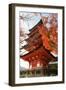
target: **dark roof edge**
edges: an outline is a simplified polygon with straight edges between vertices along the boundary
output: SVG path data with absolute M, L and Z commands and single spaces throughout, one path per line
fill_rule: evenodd
M 50 52 L 49 50 L 45 49 L 45 47 L 43 47 L 47 52 L 47 53 L 53 57 L 53 58 L 57 59 L 59 57 L 54 57 Z M 34 50 L 34 51 L 30 51 L 30 52 L 22 56 L 21 57 L 25 56 L 33 52 L 38 49 L 38 48 L 42 48 L 41 47 L 40 45 L 39 47 Z
M 40 20 L 34 27 L 29 30 L 30 31 L 32 31 L 38 24 L 43 23 L 41 19 Z M 29 32 L 29 34 L 30 34 L 30 33 Z

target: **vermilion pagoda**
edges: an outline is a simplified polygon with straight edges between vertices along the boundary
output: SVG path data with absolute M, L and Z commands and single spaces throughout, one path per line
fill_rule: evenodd
M 49 62 L 52 62 L 57 61 L 57 57 L 55 57 L 50 53 L 51 49 L 48 43 L 49 41 L 47 37 L 46 38 L 45 40 L 44 37 L 46 36 L 47 32 L 47 28 L 45 27 L 44 26 L 42 22 L 42 20 L 40 20 L 40 22 L 31 29 L 29 34 L 28 35 L 29 38 L 26 39 L 27 45 L 25 45 L 20 49 L 24 49 L 30 52 L 24 55 L 20 55 L 20 59 L 21 58 L 24 60 L 29 62 L 29 69 L 31 70 L 32 69 L 43 68 L 47 68 L 49 64 Z

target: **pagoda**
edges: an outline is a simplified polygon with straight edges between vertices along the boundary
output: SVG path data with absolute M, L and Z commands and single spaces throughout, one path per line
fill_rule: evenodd
M 44 27 L 42 20 L 40 20 L 38 24 L 33 27 L 33 28 L 29 30 L 31 32 L 28 34 L 28 38 L 24 40 L 28 43 L 19 49 L 22 49 L 20 50 L 24 49 L 29 52 L 23 55 L 20 55 L 20 59 L 21 58 L 24 60 L 29 62 L 29 70 L 28 68 L 27 72 L 32 74 L 29 75 L 34 76 L 38 75 L 36 73 L 37 69 L 39 73 L 40 72 L 39 76 L 44 76 L 46 73 L 46 75 L 50 75 L 48 71 L 50 71 L 49 68 L 49 63 L 52 62 L 56 62 L 57 61 L 57 57 L 55 57 L 50 53 L 49 49 L 46 49 L 44 45 L 44 39 L 41 38 L 45 36 L 44 35 L 47 33 L 47 29 L 48 28 Z M 44 34 L 40 34 L 42 33 L 42 28 L 44 30 L 43 33 Z M 56 73 L 57 75 L 57 70 Z

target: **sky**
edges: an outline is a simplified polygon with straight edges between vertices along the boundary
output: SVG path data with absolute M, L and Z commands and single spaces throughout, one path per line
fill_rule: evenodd
M 20 19 L 20 29 L 21 27 L 23 31 L 24 28 L 24 32 L 30 33 L 29 32 L 29 30 L 33 27 L 39 22 L 41 18 L 39 14 L 37 14 L 37 15 L 33 13 L 29 13 L 21 12 L 20 15 L 21 17 L 22 15 L 23 19 Z

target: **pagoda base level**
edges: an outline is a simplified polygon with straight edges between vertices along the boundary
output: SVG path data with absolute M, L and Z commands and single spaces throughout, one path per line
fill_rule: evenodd
M 30 70 L 20 71 L 20 78 L 31 77 L 37 77 L 50 76 L 57 76 L 58 75 L 58 71 L 57 64 L 56 65 L 50 66 L 47 68 L 43 68 Z

